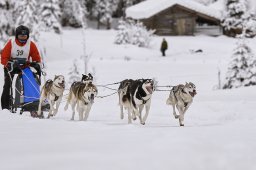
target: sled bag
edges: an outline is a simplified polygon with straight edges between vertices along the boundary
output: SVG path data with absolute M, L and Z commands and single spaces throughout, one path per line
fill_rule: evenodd
M 35 101 L 39 101 L 40 95 L 40 89 L 39 85 L 36 80 L 34 76 L 32 70 L 31 72 L 30 68 L 25 68 L 23 71 L 22 78 L 23 82 L 24 98 L 24 103 L 32 102 Z

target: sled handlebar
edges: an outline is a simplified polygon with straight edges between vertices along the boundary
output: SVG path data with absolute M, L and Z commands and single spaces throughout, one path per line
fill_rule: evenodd
M 22 69 L 26 67 L 29 67 L 31 64 L 31 67 L 37 68 L 36 67 L 38 63 L 36 62 L 29 62 L 25 59 L 20 59 L 14 58 L 8 61 L 9 67 L 8 69 L 10 69 L 7 71 L 11 72 L 16 68 Z M 40 68 L 40 65 L 39 66 Z

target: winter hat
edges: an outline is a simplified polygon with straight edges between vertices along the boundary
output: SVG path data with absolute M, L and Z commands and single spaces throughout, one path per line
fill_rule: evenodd
M 15 32 L 15 36 L 18 40 L 18 35 L 27 35 L 29 39 L 29 31 L 28 27 L 21 25 L 17 27 Z

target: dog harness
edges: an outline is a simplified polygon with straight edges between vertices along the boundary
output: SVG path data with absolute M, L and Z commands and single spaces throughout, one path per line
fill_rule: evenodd
M 51 91 L 51 93 L 55 96 L 54 101 L 57 101 L 59 99 L 59 95 L 58 97 L 54 92 Z M 60 88 L 62 87 L 59 87 L 53 84 L 55 87 Z
M 178 101 L 176 94 L 176 93 L 178 90 L 175 91 L 174 88 L 172 90 L 174 94 L 176 100 Z M 186 107 L 188 104 L 188 102 L 185 102 L 181 97 L 182 102 L 184 103 L 184 107 Z M 187 94 L 184 90 L 183 88 L 181 91 L 181 92 Z
M 139 97 L 138 95 L 139 98 L 137 99 L 142 100 L 143 105 L 144 104 L 148 103 L 147 102 L 150 98 L 146 100 L 145 101 L 139 93 Z

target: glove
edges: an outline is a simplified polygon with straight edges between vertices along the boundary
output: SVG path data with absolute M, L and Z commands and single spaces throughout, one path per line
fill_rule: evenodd
M 30 65 L 30 67 L 33 67 L 37 72 L 37 74 L 41 75 L 41 68 L 40 63 L 36 62 L 31 62 Z

